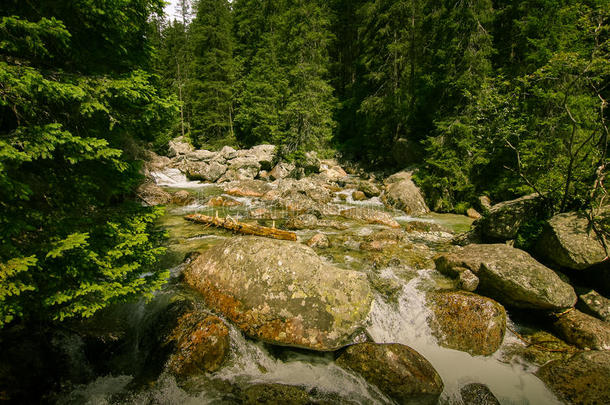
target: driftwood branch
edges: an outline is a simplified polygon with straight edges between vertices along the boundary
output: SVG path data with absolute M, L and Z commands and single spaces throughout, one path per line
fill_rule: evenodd
M 296 233 L 288 231 L 277 229 L 274 227 L 267 227 L 258 225 L 254 225 L 241 222 L 229 217 L 225 218 L 221 218 L 217 216 L 214 217 L 201 214 L 191 214 L 184 216 L 185 220 L 210 226 L 210 225 L 243 234 L 267 237 L 275 239 L 295 241 L 297 240 Z

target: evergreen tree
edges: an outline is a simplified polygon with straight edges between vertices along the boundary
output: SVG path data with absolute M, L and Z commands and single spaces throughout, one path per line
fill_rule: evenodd
M 189 27 L 189 31 L 192 60 L 190 72 L 191 76 L 188 85 L 190 115 L 191 119 L 191 138 L 196 145 L 200 146 L 206 144 L 217 145 L 234 142 L 232 87 L 235 79 L 236 67 L 233 57 L 232 17 L 230 3 L 226 0 L 199 0 L 197 4 L 196 16 Z
M 159 96 L 153 76 L 140 68 L 148 68 L 152 49 L 146 39 L 151 29 L 148 20 L 149 13 L 161 13 L 163 3 L 157 0 L 119 1 L 60 1 L 36 3 L 9 0 L 3 3 L 0 19 L 0 252 L 0 327 L 18 318 L 44 321 L 91 315 L 100 309 L 115 302 L 152 293 L 164 283 L 169 273 L 151 267 L 162 252 L 152 223 L 160 212 L 131 203 L 130 195 L 140 180 L 137 163 L 128 152 L 135 140 L 152 141 L 174 111 L 174 104 Z

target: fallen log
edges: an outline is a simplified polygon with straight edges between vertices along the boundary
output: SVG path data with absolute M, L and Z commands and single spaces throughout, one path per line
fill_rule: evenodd
M 269 227 L 249 224 L 237 221 L 229 217 L 225 218 L 221 218 L 217 216 L 214 217 L 201 214 L 190 214 L 183 217 L 187 220 L 193 222 L 217 227 L 226 229 L 243 234 L 260 236 L 283 240 L 297 241 L 296 233 Z

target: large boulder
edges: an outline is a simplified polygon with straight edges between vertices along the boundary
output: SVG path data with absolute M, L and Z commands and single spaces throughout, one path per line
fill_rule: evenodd
M 246 151 L 246 155 L 255 159 L 263 170 L 271 170 L 275 152 L 275 145 L 270 145 L 264 144 L 255 146 Z
M 538 262 L 525 252 L 503 244 L 494 244 L 484 245 L 472 244 L 462 248 L 457 248 L 452 252 L 439 255 L 435 259 L 436 267 L 440 272 L 456 278 L 462 272 L 468 270 L 479 278 L 478 291 L 508 306 L 545 310 L 560 310 L 574 306 L 576 299 L 575 291 L 570 285 L 562 281 L 556 273 Z
M 216 182 L 227 170 L 227 165 L 214 161 L 208 163 L 202 162 L 191 162 L 186 165 L 186 173 L 189 178 L 193 180 L 202 180 L 208 182 Z
M 185 155 L 194 150 L 194 149 L 187 140 L 183 137 L 178 137 L 169 141 L 168 146 L 168 157 L 175 157 L 181 155 Z
M 602 261 L 606 258 L 606 253 L 603 247 L 589 223 L 588 218 L 583 214 L 572 212 L 557 215 L 550 219 L 544 228 L 537 245 L 537 250 L 539 254 L 547 260 L 559 266 L 577 270 L 584 269 Z
M 567 342 L 583 349 L 610 350 L 610 323 L 605 322 L 574 309 L 564 314 L 560 315 L 553 325 L 559 336 Z
M 250 180 L 256 178 L 261 169 L 261 165 L 255 157 L 249 156 L 244 157 L 238 157 L 228 161 L 228 168 L 227 170 L 218 181 L 220 182 L 242 180 Z
M 422 215 L 428 213 L 429 209 L 426 204 L 422 194 L 418 187 L 413 183 L 411 172 L 400 172 L 391 176 L 385 180 L 385 191 L 382 197 L 384 203 L 389 207 L 405 211 L 408 215 Z
M 516 199 L 499 203 L 492 206 L 481 219 L 476 222 L 475 225 L 482 235 L 485 240 L 496 241 L 505 241 L 515 238 L 522 223 L 526 218 L 530 218 L 542 202 L 542 198 L 537 194 L 531 194 Z
M 428 321 L 434 335 L 442 346 L 467 352 L 473 355 L 491 355 L 500 347 L 504 337 L 506 326 L 506 313 L 503 307 L 491 299 L 470 293 L 462 292 L 433 292 L 428 294 L 427 299 L 432 310 L 432 315 Z
M 171 202 L 172 198 L 171 194 L 167 192 L 153 182 L 151 181 L 146 181 L 137 188 L 136 193 L 137 198 L 144 204 L 150 206 L 162 205 L 167 204 Z
M 192 311 L 184 314 L 177 320 L 177 324 L 165 344 L 173 345 L 174 349 L 167 362 L 167 369 L 174 374 L 184 376 L 198 374 L 202 371 L 213 372 L 220 369 L 230 350 L 229 330 L 222 320 L 216 316 L 202 312 Z
M 610 351 L 590 351 L 579 353 L 566 360 L 557 360 L 547 363 L 538 370 L 537 375 L 560 399 L 570 404 L 610 404 L 610 398 Z
M 399 344 L 386 344 L 362 343 L 348 347 L 337 360 L 337 364 L 361 375 L 366 381 L 375 386 L 399 404 L 436 404 L 439 397 L 443 390 L 444 385 L 439 375 L 430 363 L 416 351 L 407 346 Z
M 231 320 L 247 335 L 274 344 L 299 347 L 322 351 L 335 350 L 352 342 L 352 336 L 363 328 L 372 303 L 372 294 L 365 275 L 359 272 L 340 269 L 321 260 L 312 249 L 299 243 L 255 237 L 235 237 L 206 251 L 185 272 L 185 281 L 202 293 L 208 305 Z
M 143 354 L 148 353 L 145 360 L 144 373 L 148 375 L 157 375 L 166 370 L 178 376 L 185 376 L 216 371 L 221 367 L 229 353 L 230 349 L 229 330 L 222 320 L 201 307 L 200 303 L 190 297 L 177 295 L 171 298 L 170 302 L 145 328 L 138 345 Z
M 190 152 L 186 153 L 186 160 L 191 161 L 208 161 L 214 159 L 220 158 L 220 160 L 224 160 L 219 156 L 218 152 L 214 152 L 207 150 L 195 150 Z
M 269 172 L 269 176 L 272 180 L 276 180 L 283 179 L 289 176 L 295 168 L 294 164 L 284 162 L 280 162 Z

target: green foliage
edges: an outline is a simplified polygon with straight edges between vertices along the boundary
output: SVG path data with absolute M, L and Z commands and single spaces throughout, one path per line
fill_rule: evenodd
M 334 127 L 333 113 L 335 102 L 332 88 L 329 83 L 329 49 L 332 38 L 330 30 L 330 11 L 319 1 L 295 1 L 265 2 L 239 1 L 235 3 L 236 30 L 239 43 L 238 52 L 241 65 L 241 76 L 236 85 L 237 100 L 236 125 L 236 134 L 239 140 L 247 144 L 270 142 L 282 146 L 288 153 L 313 149 L 321 149 L 329 145 Z
M 191 138 L 196 145 L 234 137 L 233 130 L 233 115 L 232 86 L 235 79 L 235 63 L 233 57 L 232 17 L 228 0 L 199 0 L 197 4 L 197 15 L 189 27 L 189 38 L 192 55 L 192 61 L 190 65 L 191 76 L 188 81 L 189 105 L 191 121 Z
M 0 16 L 0 278 L 0 326 L 19 318 L 44 320 L 90 315 L 113 302 L 153 292 L 165 281 L 167 273 L 160 270 L 146 273 L 162 251 L 153 221 L 161 213 L 129 203 L 133 188 L 139 183 L 138 165 L 127 152 L 127 146 L 136 141 L 153 141 L 175 112 L 175 103 L 159 94 L 156 77 L 137 67 L 146 65 L 151 50 L 144 38 L 149 29 L 147 18 L 151 11 L 160 9 L 162 3 L 156 0 L 136 1 L 71 2 L 65 1 L 46 2 L 33 10 L 29 2 L 7 2 L 5 9 L 11 16 Z

